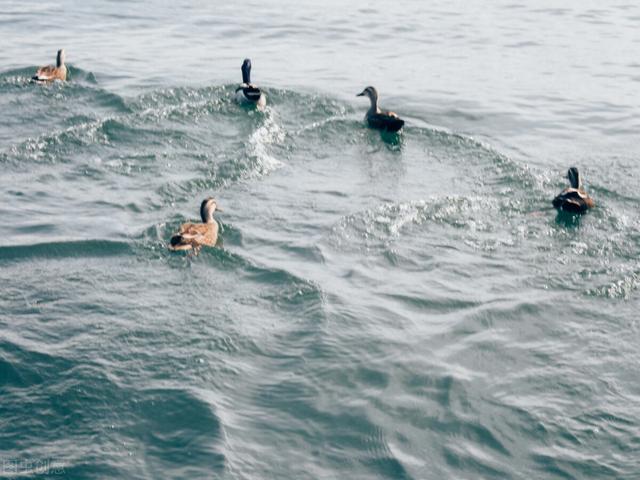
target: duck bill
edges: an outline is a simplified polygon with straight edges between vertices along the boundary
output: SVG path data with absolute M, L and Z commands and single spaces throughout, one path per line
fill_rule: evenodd
M 356 95 L 357 97 L 362 96 L 366 95 L 365 94 L 365 91 L 362 92 Z

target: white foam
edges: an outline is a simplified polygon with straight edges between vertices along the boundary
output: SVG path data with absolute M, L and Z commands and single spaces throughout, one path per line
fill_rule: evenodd
M 283 142 L 286 136 L 285 132 L 275 120 L 271 109 L 267 108 L 265 112 L 264 121 L 262 125 L 252 133 L 249 139 L 247 147 L 247 154 L 256 159 L 256 164 L 255 173 L 259 175 L 265 175 L 281 167 L 285 164 L 273 156 L 269 152 L 269 146 L 275 144 L 279 144 Z

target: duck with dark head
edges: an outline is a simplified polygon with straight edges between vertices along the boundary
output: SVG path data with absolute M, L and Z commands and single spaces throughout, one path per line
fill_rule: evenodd
M 179 231 L 171 237 L 169 249 L 175 251 L 193 250 L 197 254 L 202 246 L 215 246 L 218 240 L 218 224 L 213 215 L 216 210 L 222 211 L 218 206 L 214 198 L 208 197 L 201 202 L 200 212 L 202 223 L 186 223 L 181 225 Z
M 55 67 L 51 65 L 39 68 L 36 73 L 32 78 L 32 81 L 40 83 L 51 82 L 57 80 L 66 81 L 67 73 L 67 68 L 65 64 L 65 53 L 64 49 L 60 49 L 57 53 L 56 65 Z
M 553 207 L 561 211 L 577 214 L 581 214 L 594 207 L 595 203 L 591 197 L 587 194 L 583 187 L 580 173 L 576 167 L 572 167 L 568 169 L 567 177 L 570 183 L 570 187 L 566 188 L 558 195 L 554 199 L 552 203 Z
M 236 100 L 241 104 L 254 105 L 261 109 L 266 106 L 266 96 L 258 87 L 251 83 L 251 60 L 247 58 L 244 61 L 241 68 L 243 83 L 236 88 Z

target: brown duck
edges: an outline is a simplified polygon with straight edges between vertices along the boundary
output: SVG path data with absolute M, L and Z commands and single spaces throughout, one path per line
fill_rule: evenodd
M 63 48 L 57 51 L 57 59 L 55 67 L 51 65 L 39 68 L 36 73 L 32 78 L 33 81 L 38 82 L 50 82 L 57 80 L 66 81 L 67 73 L 67 69 L 65 65 L 65 52 Z
M 578 168 L 572 167 L 568 171 L 567 176 L 571 186 L 562 191 L 559 195 L 555 197 L 552 203 L 555 208 L 561 211 L 580 214 L 595 206 L 595 203 L 584 190 Z
M 169 249 L 174 251 L 191 250 L 198 253 L 202 246 L 215 246 L 218 238 L 218 224 L 213 215 L 216 210 L 223 211 L 217 207 L 216 200 L 209 197 L 202 201 L 200 211 L 202 223 L 188 223 L 182 224 L 178 232 L 171 237 Z
M 378 106 L 378 92 L 374 87 L 368 86 L 359 94 L 356 96 L 367 96 L 370 101 L 370 107 L 365 116 L 365 119 L 370 127 L 391 132 L 398 132 L 404 125 L 404 120 L 400 119 L 396 113 L 389 111 L 383 111 Z

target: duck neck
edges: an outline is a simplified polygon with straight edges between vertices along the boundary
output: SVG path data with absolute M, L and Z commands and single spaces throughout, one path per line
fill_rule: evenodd
M 243 65 L 242 69 L 242 73 L 243 83 L 248 85 L 252 82 L 250 82 L 250 77 L 251 69 L 248 65 Z
M 574 172 L 572 176 L 571 174 L 569 178 L 571 186 L 571 187 L 575 189 L 581 190 L 583 186 L 581 178 L 579 173 L 578 172 Z
M 370 108 L 368 112 L 368 114 L 375 114 L 380 112 L 380 110 L 378 106 L 378 99 L 374 96 L 369 96 L 370 102 Z
M 57 55 L 57 57 L 56 64 L 57 68 L 60 68 L 64 66 L 64 58 L 61 52 L 60 51 Z
M 207 206 L 203 205 L 200 212 L 201 216 L 202 222 L 206 224 L 215 222 L 214 221 L 213 215 L 214 211 L 210 208 L 207 208 Z

